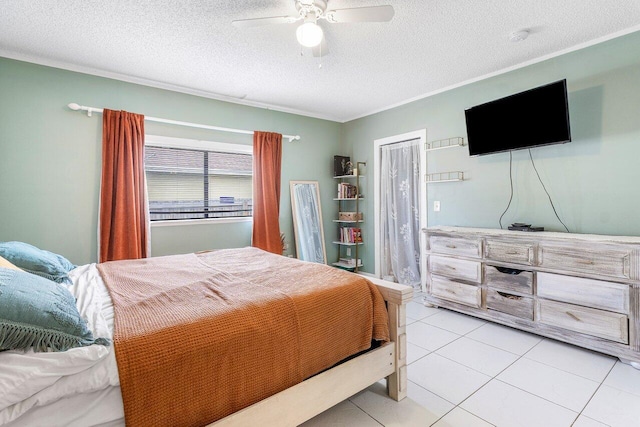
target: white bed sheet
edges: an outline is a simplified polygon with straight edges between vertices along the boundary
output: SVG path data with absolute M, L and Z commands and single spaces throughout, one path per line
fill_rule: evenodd
M 15 426 L 61 426 L 124 425 L 124 416 L 114 346 L 91 345 L 60 352 L 36 353 L 32 352 L 6 351 L 0 353 L 0 425 Z M 107 290 L 94 263 L 73 269 L 70 274 L 73 284 L 68 288 L 77 299 L 76 304 L 81 315 L 86 321 L 94 336 L 113 338 L 113 307 Z

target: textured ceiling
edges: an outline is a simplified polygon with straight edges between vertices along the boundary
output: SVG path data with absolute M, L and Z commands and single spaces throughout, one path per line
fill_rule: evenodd
M 231 20 L 295 14 L 294 0 L 245 0 L 231 1 L 201 0 L 55 0 L 11 0 L 0 4 L 0 56 L 24 60 L 207 96 L 344 122 L 453 86 L 588 43 L 640 29 L 640 0 L 329 0 L 329 9 L 334 9 L 391 4 L 395 10 L 393 21 L 386 23 L 330 24 L 322 20 L 330 53 L 320 59 L 302 51 L 295 38 L 296 23 L 241 29 L 231 26 Z M 524 41 L 516 44 L 508 40 L 510 32 L 528 28 L 532 34 Z

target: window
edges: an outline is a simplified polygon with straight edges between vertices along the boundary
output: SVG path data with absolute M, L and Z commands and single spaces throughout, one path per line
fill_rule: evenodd
M 184 140 L 146 136 L 145 167 L 148 191 L 150 216 L 150 221 L 241 217 L 252 217 L 252 155 L 250 146 Z

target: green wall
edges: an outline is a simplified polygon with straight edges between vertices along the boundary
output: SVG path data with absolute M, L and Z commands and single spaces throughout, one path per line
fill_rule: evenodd
M 344 124 L 234 104 L 1 58 L 0 70 L 0 240 L 21 240 L 65 255 L 78 264 L 95 261 L 97 250 L 97 224 L 101 153 L 101 115 L 89 118 L 66 107 L 69 102 L 136 112 L 157 117 L 236 128 L 266 130 L 302 135 L 301 142 L 284 143 L 281 212 L 281 227 L 290 245 L 289 253 L 294 252 L 289 189 L 289 180 L 318 180 L 320 184 L 326 242 L 330 242 L 337 231 L 331 220 L 337 212 L 331 162 L 334 154 L 350 155 L 355 160 L 369 162 L 362 185 L 365 203 L 363 259 L 366 271 L 373 272 L 373 140 L 426 127 L 429 141 L 458 136 L 466 137 L 463 109 L 556 80 L 567 78 L 573 142 L 567 144 L 531 149 L 539 171 L 560 216 L 572 232 L 640 236 L 640 192 L 635 188 L 640 180 L 640 58 L 640 32 L 629 35 Z M 465 182 L 428 185 L 428 225 L 453 225 L 497 228 L 499 218 L 509 199 L 509 157 L 506 153 L 470 158 L 466 147 L 428 152 L 428 172 L 464 171 Z M 154 227 L 152 231 L 152 254 L 160 255 L 250 244 L 251 223 Z M 502 223 L 529 222 L 552 230 L 562 229 L 532 168 L 527 151 L 513 152 L 514 200 Z M 245 144 L 251 144 L 251 137 L 146 122 L 146 133 L 151 134 Z M 328 260 L 337 257 L 336 248 L 327 243 Z M 434 200 L 441 201 L 441 212 L 432 212 Z
M 640 32 L 629 35 L 455 89 L 396 108 L 343 124 L 342 135 L 346 152 L 356 159 L 373 163 L 373 140 L 425 128 L 428 141 L 461 136 L 466 139 L 464 110 L 475 105 L 554 81 L 567 78 L 568 86 L 572 141 L 568 144 L 534 148 L 531 152 L 541 177 L 551 196 L 560 217 L 572 232 L 640 236 L 640 196 L 640 69 Z M 504 153 L 470 158 L 466 147 L 427 152 L 427 172 L 464 171 L 465 182 L 429 184 L 427 189 L 428 203 L 428 224 L 498 228 L 498 221 L 509 200 L 509 153 Z M 512 203 L 502 222 L 505 226 L 513 222 L 532 223 L 552 231 L 563 231 L 537 178 L 526 150 L 513 152 L 514 196 Z M 365 245 L 363 260 L 367 271 L 373 272 L 373 245 Z M 365 216 L 373 217 L 373 193 L 366 198 Z M 370 242 L 373 236 L 373 222 L 367 221 L 363 234 Z M 373 173 L 367 173 L 366 186 L 373 189 Z M 433 204 L 436 200 L 441 202 L 441 212 L 433 212 Z
M 281 216 L 280 224 L 292 251 L 294 247 L 289 190 L 289 180 L 319 180 L 327 241 L 334 235 L 331 218 L 337 211 L 332 200 L 335 184 L 331 178 L 333 154 L 340 154 L 340 124 L 333 122 L 229 103 L 32 64 L 0 58 L 0 241 L 19 240 L 65 255 L 74 263 L 81 264 L 96 260 L 101 151 L 102 115 L 89 118 L 85 114 L 69 110 L 66 105 L 71 102 L 97 107 L 126 110 L 151 116 L 241 129 L 274 131 L 286 134 L 301 134 L 302 140 L 292 143 L 283 140 Z M 251 222 L 242 223 L 159 227 L 151 227 L 152 255 L 162 255 L 214 248 L 246 246 L 250 244 Z M 244 144 L 252 144 L 252 136 L 218 132 L 145 122 L 146 133 L 150 134 Z M 332 246 L 327 246 L 328 257 L 331 261 L 338 254 Z

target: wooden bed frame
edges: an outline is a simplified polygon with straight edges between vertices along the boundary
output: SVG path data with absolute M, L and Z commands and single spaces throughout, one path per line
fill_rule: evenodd
M 407 391 L 406 358 L 407 354 L 406 339 L 406 304 L 412 300 L 413 290 L 409 287 L 367 276 L 366 278 L 376 285 L 386 301 L 389 316 L 390 342 L 310 378 L 298 384 L 211 424 L 207 427 L 242 427 L 259 423 L 261 427 L 270 427 L 297 426 L 373 384 L 381 379 L 386 377 L 388 395 L 398 401 L 406 397 Z

